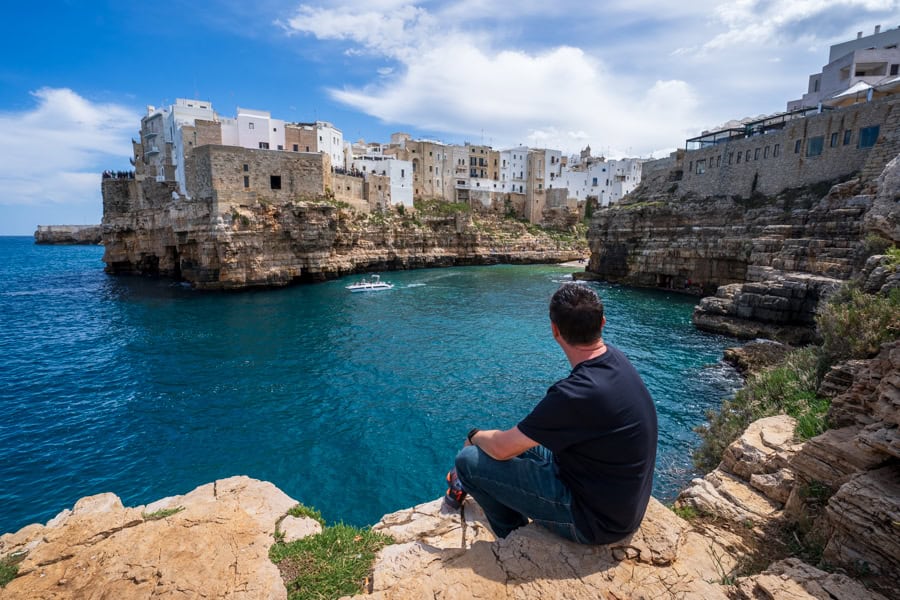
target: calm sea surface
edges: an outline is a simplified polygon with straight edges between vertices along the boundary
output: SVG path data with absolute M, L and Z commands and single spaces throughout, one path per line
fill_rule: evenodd
M 343 287 L 357 278 L 285 289 L 236 293 L 202 293 L 168 281 L 105 276 L 101 248 L 36 246 L 29 237 L 0 237 L 0 532 L 13 531 L 29 523 L 45 521 L 83 496 L 110 491 L 131 506 L 186 492 L 203 483 L 238 474 L 271 481 L 294 498 L 320 509 L 327 520 L 361 525 L 376 522 L 383 514 L 438 497 L 444 492 L 443 478 L 471 426 L 508 428 L 526 414 L 552 382 L 567 375 L 570 367 L 549 333 L 546 302 L 571 270 L 554 266 L 500 266 L 424 270 L 383 274 L 396 288 L 385 293 L 351 294 Z M 641 372 L 658 406 L 661 437 L 654 494 L 668 501 L 691 476 L 689 451 L 699 442 L 691 428 L 739 384 L 735 372 L 719 363 L 722 350 L 734 341 L 696 331 L 691 324 L 692 300 L 674 295 L 597 284 L 607 308 L 606 340 L 620 347 Z

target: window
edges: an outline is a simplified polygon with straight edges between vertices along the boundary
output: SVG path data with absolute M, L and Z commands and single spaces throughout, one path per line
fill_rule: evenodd
M 880 126 L 877 125 L 869 127 L 861 128 L 860 131 L 857 147 L 860 148 L 865 148 L 874 146 L 877 141 L 880 130 Z
M 736 164 L 740 164 L 742 160 L 743 152 L 739 151 L 738 153 L 737 151 Z
M 266 142 L 259 142 L 259 148 L 262 149 L 269 149 L 269 144 Z
M 760 154 L 760 148 L 756 148 L 754 151 L 754 160 L 759 160 Z
M 249 170 L 249 165 L 247 164 L 243 164 L 243 170 L 244 172 L 248 172 Z
M 897 72 L 900 71 L 900 64 L 894 64 L 890 65 L 890 75 L 893 76 L 900 74 L 900 73 Z
M 848 145 L 851 143 L 852 137 L 852 130 L 848 129 L 844 131 L 843 141 L 843 145 Z
M 706 159 L 702 159 L 697 161 L 696 166 L 696 173 L 699 174 L 703 174 L 706 170 Z
M 803 141 L 799 139 L 795 141 L 795 145 L 794 152 L 795 154 L 800 152 L 802 142 Z
M 773 157 L 778 157 L 780 153 L 780 144 L 775 144 L 773 148 Z
M 592 186 L 595 187 L 598 185 L 598 180 L 595 176 L 592 180 Z
M 767 145 L 764 149 L 763 154 L 763 158 L 766 159 L 768 158 L 769 154 L 770 147 L 768 146 Z
M 276 190 L 281 190 L 281 175 L 270 175 L 270 185 L 271 189 Z
M 808 139 L 807 146 L 806 156 L 809 157 L 817 156 L 821 155 L 823 149 L 824 143 L 824 136 L 816 136 Z
M 299 150 L 299 145 L 294 143 L 292 148 L 294 152 L 298 152 Z
M 249 122 L 248 125 L 248 129 L 252 130 L 256 127 L 255 126 L 253 122 Z
M 837 132 L 833 132 L 831 135 L 830 140 L 830 147 L 835 147 L 839 144 L 838 143 L 839 136 Z
M 749 162 L 751 159 L 751 151 L 749 148 L 746 152 L 745 157 L 745 162 Z
M 734 152 L 729 152 L 727 156 L 727 164 L 729 165 L 733 164 Z
M 718 169 L 721 165 L 721 155 L 718 155 L 716 158 L 716 166 Z
M 244 188 L 249 188 L 250 186 L 249 176 L 244 176 L 243 179 L 243 184 Z
M 309 152 L 310 151 L 310 147 L 308 146 L 304 147 L 306 148 L 306 152 Z
M 277 132 L 277 128 L 273 128 L 273 132 Z
M 401 169 L 401 178 L 404 178 L 405 176 L 405 169 Z
M 279 150 L 283 150 L 283 146 L 281 145 L 277 145 L 277 149 Z

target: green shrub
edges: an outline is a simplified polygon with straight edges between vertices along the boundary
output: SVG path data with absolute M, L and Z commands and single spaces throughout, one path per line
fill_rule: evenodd
M 889 295 L 867 294 L 855 287 L 845 286 L 820 306 L 816 318 L 817 327 L 823 341 L 821 362 L 818 372 L 823 373 L 832 365 L 844 360 L 868 358 L 875 355 L 881 345 L 900 336 L 900 289 L 894 288 Z
M 17 576 L 19 568 L 19 564 L 25 557 L 25 553 L 14 556 L 7 556 L 0 559 L 0 588 L 4 587 L 13 580 Z
M 719 463 L 724 451 L 750 424 L 758 419 L 779 414 L 787 414 L 798 420 L 796 434 L 804 439 L 818 434 L 825 430 L 829 401 L 815 396 L 818 385 L 817 368 L 819 361 L 819 351 L 815 346 L 793 351 L 786 356 L 782 365 L 751 376 L 733 398 L 724 402 L 720 410 L 707 412 L 707 424 L 696 429 L 701 438 L 701 445 L 693 452 L 694 466 L 705 472 L 713 470 Z
M 869 233 L 864 240 L 864 247 L 866 256 L 880 255 L 886 253 L 884 252 L 893 245 L 891 241 L 875 233 Z
M 278 542 L 270 548 L 270 558 L 279 567 L 288 589 L 289 600 L 330 599 L 360 593 L 372 567 L 376 552 L 393 541 L 390 537 L 374 532 L 367 528 L 362 529 L 342 524 L 326 527 L 321 533 L 289 543 Z

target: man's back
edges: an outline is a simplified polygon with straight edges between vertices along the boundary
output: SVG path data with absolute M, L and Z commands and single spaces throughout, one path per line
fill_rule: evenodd
M 553 452 L 558 469 L 558 478 L 571 489 L 573 496 L 573 512 L 580 531 L 590 535 L 595 543 L 606 543 L 618 540 L 635 530 L 643 517 L 650 496 L 657 443 L 657 418 L 652 398 L 631 363 L 618 349 L 607 345 L 606 353 L 576 365 L 569 376 L 551 386 L 544 398 L 518 426 L 523 433 Z

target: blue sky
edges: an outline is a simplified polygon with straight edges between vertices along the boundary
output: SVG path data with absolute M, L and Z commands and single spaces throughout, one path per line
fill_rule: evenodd
M 15 3 L 4 9 L 6 25 L 0 49 L 0 234 L 32 234 L 37 224 L 99 223 L 102 212 L 99 188 L 101 171 L 129 168 L 130 142 L 148 105 L 165 105 L 180 97 L 209 100 L 220 114 L 233 117 L 237 106 L 271 111 L 274 117 L 292 121 L 329 120 L 341 129 L 348 140 L 386 141 L 394 130 L 454 143 L 488 143 L 499 149 L 519 144 L 557 148 L 571 153 L 590 143 L 594 153 L 613 157 L 662 155 L 703 131 L 732 119 L 776 112 L 806 91 L 807 77 L 825 65 L 828 47 L 874 29 L 900 27 L 900 0 L 733 0 L 729 2 L 680 3 L 644 0 L 489 2 L 485 0 L 404 1 L 390 0 L 307 2 L 273 0 L 198 2 L 156 0 L 152 2 L 74 2 Z

